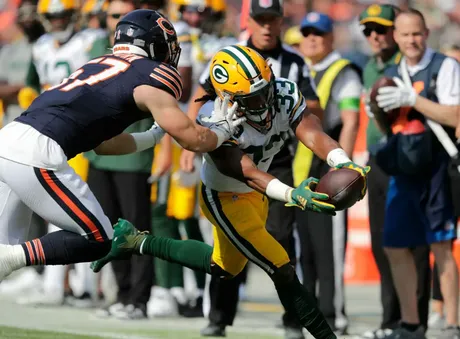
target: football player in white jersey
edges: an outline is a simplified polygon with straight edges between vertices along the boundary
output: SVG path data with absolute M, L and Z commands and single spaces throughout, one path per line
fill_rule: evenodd
M 47 32 L 34 43 L 32 49 L 32 59 L 26 81 L 26 87 L 21 90 L 18 95 L 18 101 L 22 108 L 26 109 L 41 92 L 52 86 L 60 84 L 63 79 L 67 77 L 93 58 L 109 52 L 106 31 L 102 29 L 94 29 L 90 28 L 79 30 L 78 25 L 80 10 L 78 0 L 38 0 L 37 11 Z M 18 303 L 31 304 L 59 304 L 64 302 L 64 286 L 65 266 L 50 266 L 45 269 L 43 292 L 40 287 L 36 292 L 22 296 L 18 299 Z M 76 270 L 84 285 L 81 295 L 85 296 L 84 300 L 69 298 L 72 302 L 76 301 L 83 306 L 91 306 L 90 292 L 95 289 L 94 280 L 87 264 L 76 264 Z M 70 165 L 86 180 L 88 166 L 88 161 L 81 154 L 70 161 Z M 58 231 L 57 227 L 50 224 L 47 232 Z
M 179 159 L 182 149 L 170 136 L 166 135 L 155 150 L 153 173 L 153 178 L 159 178 L 152 187 L 153 192 L 162 194 L 153 194 L 152 202 L 156 204 L 152 213 L 155 221 L 152 226 L 154 234 L 160 236 L 180 238 L 179 230 L 184 230 L 188 239 L 203 241 L 203 237 L 199 223 L 198 189 L 199 175 L 189 175 L 188 178 L 193 177 L 192 181 L 185 179 L 187 175 L 180 170 Z M 216 51 L 222 47 L 237 42 L 235 38 L 221 37 L 218 19 L 222 19 L 225 8 L 225 0 L 172 0 L 170 14 L 175 19 L 173 23 L 181 46 L 181 55 L 178 65 L 178 70 L 181 74 L 183 85 L 183 93 L 180 99 L 180 106 L 182 110 L 186 111 L 192 91 L 199 85 L 198 78 Z M 185 317 L 203 317 L 202 308 L 206 276 L 200 272 L 195 272 L 195 279 L 186 279 L 191 272 L 186 271 L 184 276 L 181 267 L 156 259 L 155 269 L 157 276 L 169 277 L 159 281 L 163 285 L 173 287 L 168 289 L 162 286 L 155 286 L 150 311 L 153 316 L 169 316 L 176 313 L 176 309 Z M 190 303 L 191 307 L 184 307 L 185 297 L 184 289 L 177 285 L 185 275 L 185 288 L 190 296 L 195 296 Z M 176 199 L 179 195 L 183 199 Z
M 301 323 L 316 339 L 336 339 L 335 335 L 316 305 L 314 296 L 307 291 L 300 282 L 285 250 L 265 229 L 268 207 L 268 197 L 285 202 L 289 206 L 295 206 L 302 209 L 322 213 L 334 214 L 335 207 L 326 202 L 328 195 L 313 191 L 318 180 L 314 178 L 305 179 L 297 188 L 290 187 L 266 172 L 274 155 L 280 150 L 291 129 L 301 142 L 329 164 L 333 168 L 350 168 L 360 173 L 365 179 L 370 168 L 363 168 L 352 162 L 338 143 L 325 134 L 317 117 L 309 113 L 303 96 L 295 83 L 283 78 L 275 78 L 267 61 L 255 51 L 247 47 L 233 45 L 221 49 L 212 59 L 210 68 L 211 80 L 218 96 L 214 104 L 208 103 L 203 107 L 198 119 L 201 124 L 206 125 L 213 110 L 236 112 L 247 119 L 233 137 L 216 150 L 206 154 L 201 174 L 202 182 L 200 204 L 204 214 L 214 226 L 214 247 L 190 240 L 176 240 L 152 236 L 140 233 L 128 221 L 120 220 L 114 229 L 114 239 L 110 253 L 104 258 L 93 263 L 93 270 L 97 271 L 107 262 L 136 253 L 147 254 L 211 274 L 230 278 L 236 276 L 244 267 L 249 259 L 264 270 L 273 281 L 283 306 L 297 315 Z M 132 231 L 129 236 L 122 236 L 127 229 Z M 367 192 L 363 188 L 362 197 Z

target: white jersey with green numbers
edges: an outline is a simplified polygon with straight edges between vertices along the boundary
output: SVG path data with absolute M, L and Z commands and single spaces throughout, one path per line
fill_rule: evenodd
M 76 33 L 65 44 L 61 45 L 55 40 L 51 34 L 46 34 L 42 36 L 34 43 L 32 54 L 34 71 L 38 77 L 40 88 L 42 89 L 59 84 L 65 78 L 96 56 L 91 53 L 96 44 L 100 44 L 106 41 L 107 34 L 104 30 L 98 29 L 86 29 Z M 36 88 L 38 84 L 29 84 Z M 110 52 L 106 48 L 105 53 Z
M 292 126 L 297 120 L 301 118 L 306 106 L 305 99 L 294 82 L 283 78 L 276 78 L 276 97 L 274 106 L 271 108 L 273 117 L 272 124 L 270 128 L 266 134 L 261 133 L 246 122 L 241 125 L 231 139 L 223 143 L 221 147 L 233 147 L 236 145 L 250 157 L 261 171 L 267 171 L 275 155 L 280 151 L 288 137 Z M 222 174 L 217 168 L 208 154 L 205 154 L 203 164 L 201 171 L 201 179 L 206 186 L 214 190 L 221 192 L 227 192 L 246 193 L 253 190 L 245 184 L 235 179 Z M 209 124 L 203 118 L 208 117 L 212 114 L 214 102 L 208 102 L 201 109 L 198 116 L 198 122 L 205 126 Z

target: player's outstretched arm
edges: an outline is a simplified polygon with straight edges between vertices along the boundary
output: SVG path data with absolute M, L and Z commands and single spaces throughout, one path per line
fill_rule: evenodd
M 154 146 L 161 140 L 165 133 L 158 125 L 154 124 L 148 131 L 135 133 L 122 133 L 102 143 L 93 150 L 100 155 L 124 155 L 142 151 Z
M 317 183 L 318 179 L 310 178 L 305 180 L 296 188 L 291 187 L 283 183 L 275 177 L 265 172 L 259 170 L 251 158 L 244 153 L 235 145 L 229 142 L 212 152 L 208 153 L 221 173 L 245 183 L 250 187 L 259 192 L 264 194 L 273 199 L 285 202 L 287 206 L 296 206 L 303 210 L 307 209 L 312 211 L 334 215 L 335 206 L 323 201 L 329 198 L 327 194 L 319 193 L 315 192 L 311 189 L 313 184 Z
M 294 123 L 293 128 L 298 139 L 301 142 L 320 158 L 326 161 L 330 167 L 337 168 L 341 168 L 346 167 L 358 171 L 365 179 L 370 170 L 370 166 L 362 167 L 353 162 L 339 144 L 324 132 L 320 120 L 316 116 L 305 111 L 301 118 L 301 120 Z M 363 195 L 364 197 L 365 191 L 364 190 Z
M 190 119 L 180 109 L 175 98 L 164 91 L 147 85 L 138 86 L 134 91 L 134 98 L 139 108 L 150 112 L 158 125 L 167 133 L 171 135 L 183 148 L 196 152 L 205 153 L 213 150 L 218 147 L 232 135 L 237 126 L 245 120 L 240 119 L 233 120 L 234 112 L 228 110 L 217 112 L 221 114 L 213 115 L 221 120 L 208 128 L 200 126 Z

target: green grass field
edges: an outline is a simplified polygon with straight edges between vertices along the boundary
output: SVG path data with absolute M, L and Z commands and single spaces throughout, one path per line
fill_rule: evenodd
M 117 330 L 117 334 L 113 337 L 109 334 L 93 335 L 86 335 L 74 334 L 63 332 L 44 331 L 38 330 L 33 330 L 1 326 L 0 329 L 0 338 L 5 339 L 17 339 L 21 338 L 34 339 L 80 339 L 123 338 L 129 339 L 131 337 L 138 339 L 149 339 L 194 339 L 203 338 L 195 331 L 179 331 L 173 330 L 169 331 L 163 330 L 145 330 L 135 331 L 135 333 L 121 330 Z M 270 339 L 279 338 L 278 336 L 274 336 L 251 333 L 244 334 L 242 333 L 228 333 L 226 338 L 235 339 Z
M 29 330 L 22 329 L 11 327 L 0 327 L 0 338 L 9 339 L 23 338 L 32 339 L 64 339 L 62 338 L 71 339 L 99 339 L 102 337 L 91 336 L 75 335 L 64 333 L 43 331 Z

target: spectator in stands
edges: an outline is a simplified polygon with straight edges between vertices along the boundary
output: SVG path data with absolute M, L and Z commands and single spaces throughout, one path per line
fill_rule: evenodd
M 381 169 L 377 164 L 374 157 L 370 155 L 368 163 L 372 169 L 368 177 L 368 191 L 369 217 L 372 251 L 381 279 L 381 289 L 380 298 L 383 309 L 383 317 L 379 329 L 365 332 L 362 337 L 369 339 L 385 338 L 390 335 L 401 319 L 399 303 L 388 260 L 383 249 L 383 232 L 385 208 L 389 177 Z M 380 5 L 374 4 L 365 9 L 358 17 L 364 34 L 372 50 L 373 55 L 365 67 L 363 74 L 363 82 L 367 97 L 373 85 L 383 75 L 385 70 L 395 64 L 399 63 L 401 57 L 393 36 L 393 25 L 396 14 L 395 8 L 389 5 Z M 427 246 L 421 246 L 414 250 L 419 280 L 418 287 L 419 312 L 421 324 L 427 325 L 430 283 L 429 250 Z M 372 117 L 369 106 L 365 106 L 370 117 L 367 128 L 367 143 L 368 149 L 377 144 L 383 135 L 377 127 Z

